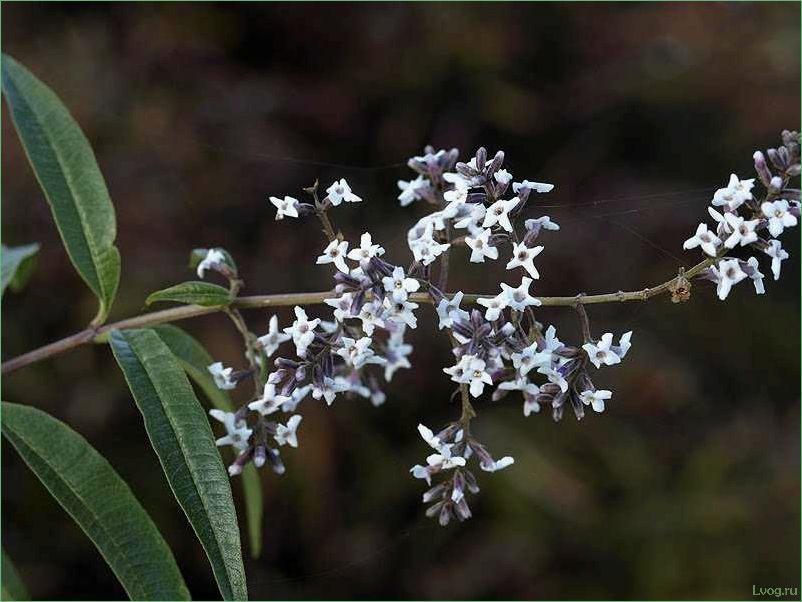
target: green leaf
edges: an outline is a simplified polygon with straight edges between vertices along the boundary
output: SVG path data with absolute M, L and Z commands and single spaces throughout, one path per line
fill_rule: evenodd
M 206 307 L 224 307 L 229 305 L 233 299 L 231 292 L 227 289 L 218 285 L 197 281 L 183 283 L 152 293 L 146 300 L 146 305 L 161 301 L 168 301 L 198 305 Z
M 5 291 L 10 284 L 12 290 L 16 291 L 21 289 L 24 285 L 29 277 L 35 261 L 35 256 L 39 249 L 39 245 L 35 243 L 17 247 L 8 247 L 5 245 L 0 245 L 0 252 L 2 255 L 2 267 L 0 287 L 0 297 Z
M 189 594 L 171 551 L 146 512 L 136 499 L 128 486 L 105 459 L 80 435 L 58 420 L 35 408 L 2 402 L 2 432 L 43 484 L 92 540 L 132 599 L 189 599 Z
M 80 128 L 56 95 L 17 61 L 3 53 L 2 60 L 2 85 L 11 116 L 26 154 L 49 203 L 57 226 L 68 254 L 77 271 L 99 300 L 99 309 L 92 325 L 99 325 L 105 321 L 118 288 L 120 272 L 120 255 L 114 244 L 116 234 L 115 213 L 103 178 L 90 145 Z
M 0 588 L 2 600 L 14 600 L 19 601 L 30 600 L 30 596 L 15 567 L 3 548 L 2 553 L 2 564 L 0 568 L 0 575 L 2 575 L 2 584 Z
M 259 473 L 253 463 L 248 463 L 243 469 L 241 476 L 246 507 L 246 513 L 249 536 L 250 548 L 251 557 L 255 559 L 260 558 L 262 547 L 263 502 L 262 482 Z
M 238 525 L 229 480 L 206 417 L 179 362 L 157 333 L 149 329 L 113 331 L 110 338 L 112 350 L 144 419 L 146 430 L 175 496 L 188 518 L 207 554 L 220 591 L 225 599 L 246 600 L 247 592 Z
M 214 360 L 204 347 L 193 337 L 180 328 L 173 325 L 168 324 L 154 327 L 154 330 L 177 358 L 192 381 L 202 390 L 204 394 L 217 409 L 227 412 L 234 411 L 232 402 L 227 392 L 217 387 L 207 368 Z M 244 493 L 251 557 L 257 558 L 261 555 L 262 541 L 263 499 L 261 479 L 255 467 L 250 462 L 244 469 L 241 475 Z

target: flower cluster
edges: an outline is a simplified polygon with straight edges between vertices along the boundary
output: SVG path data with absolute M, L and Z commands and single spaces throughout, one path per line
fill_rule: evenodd
M 553 326 L 545 327 L 535 316 L 541 301 L 532 288 L 541 275 L 535 260 L 544 252 L 543 235 L 561 229 L 549 216 L 526 217 L 539 195 L 552 191 L 553 185 L 523 179 L 518 183 L 505 167 L 502 150 L 490 158 L 483 147 L 467 162 L 458 162 L 458 152 L 429 148 L 407 162 L 417 177 L 398 183 L 400 205 L 422 202 L 433 207 L 406 234 L 412 261 L 405 266 L 389 262 L 384 248 L 366 231 L 356 242 L 335 229 L 328 212 L 345 203 L 362 202 L 343 178 L 332 183 L 320 199 L 317 184 L 305 190 L 312 199 L 304 203 L 292 197 L 269 197 L 278 219 L 317 216 L 328 239 L 315 262 L 333 270 L 333 287 L 324 302 L 330 314 L 312 316 L 296 305 L 292 324 L 282 329 L 273 315 L 265 335 L 253 335 L 237 323 L 245 334 L 247 369 L 237 370 L 213 362 L 208 369 L 218 387 L 229 390 L 251 377 L 256 385 L 254 397 L 235 412 L 211 411 L 227 432 L 216 443 L 233 447 L 238 455 L 229 470 L 234 476 L 251 460 L 258 468 L 268 460 L 278 474 L 284 471 L 279 447 L 298 446 L 299 404 L 310 397 L 330 405 L 340 397 L 363 397 L 377 407 L 387 399 L 383 388 L 400 368 L 409 368 L 413 346 L 406 341 L 408 331 L 417 328 L 417 312 L 422 304 L 433 305 L 439 329 L 447 335 L 454 360 L 442 370 L 456 386 L 452 397 L 461 400 L 460 416 L 436 432 L 420 424 L 417 430 L 433 452 L 410 470 L 413 477 L 427 481 L 429 488 L 422 497 L 442 525 L 472 516 L 465 494 L 479 491 L 476 477 L 467 466 L 474 461 L 484 472 L 496 472 L 515 463 L 510 455 L 495 460 L 471 429 L 477 400 L 485 396 L 496 403 L 515 391 L 523 403 L 524 417 L 549 407 L 554 420 L 560 421 L 568 404 L 578 420 L 584 418 L 587 407 L 600 414 L 612 397 L 612 390 L 597 389 L 591 379 L 596 370 L 621 363 L 631 348 L 632 331 L 593 338 L 581 294 L 574 300 L 582 340 L 563 344 Z M 790 178 L 799 175 L 799 134 L 783 131 L 783 145 L 766 153 L 778 174 L 772 174 L 762 153 L 754 154 L 758 178 L 767 191 L 759 201 L 754 196 L 755 181 L 732 176 L 728 185 L 715 193 L 709 212 L 717 225 L 711 229 L 704 223 L 684 245 L 686 249 L 700 248 L 709 258 L 692 270 L 693 275 L 715 281 L 721 300 L 740 279 L 751 278 L 758 293 L 764 292 L 757 258 L 740 259 L 727 255 L 738 247 L 751 247 L 771 257 L 775 279 L 779 277 L 781 261 L 788 257 L 776 237 L 799 221 L 799 191 L 788 187 Z M 486 264 L 501 259 L 510 276 L 497 294 L 469 295 L 459 291 L 447 292 L 449 266 L 461 257 L 468 263 Z M 211 249 L 197 268 L 200 278 L 210 269 L 236 280 L 234 261 L 221 249 Z M 677 298 L 687 299 L 690 287 L 681 272 L 670 288 Z M 272 359 L 284 345 L 287 352 Z
M 758 259 L 753 255 L 744 260 L 730 255 L 737 249 L 746 247 L 769 257 L 774 280 L 779 280 L 782 262 L 789 257 L 777 238 L 788 228 L 796 226 L 800 218 L 800 190 L 789 187 L 790 179 L 800 175 L 800 134 L 786 130 L 782 134 L 782 144 L 779 148 L 768 149 L 767 154 L 776 174 L 772 173 L 763 151 L 756 151 L 753 156 L 757 178 L 766 191 L 759 200 L 754 194 L 755 178 L 740 180 L 736 174 L 732 174 L 727 185 L 717 190 L 707 211 L 716 224 L 711 230 L 707 223 L 700 223 L 694 235 L 685 241 L 683 248 L 688 249 L 700 248 L 703 253 L 711 258 L 709 267 L 698 275 L 716 284 L 718 298 L 724 301 L 736 284 L 748 278 L 752 281 L 757 294 L 764 294 L 764 274 L 760 272 Z

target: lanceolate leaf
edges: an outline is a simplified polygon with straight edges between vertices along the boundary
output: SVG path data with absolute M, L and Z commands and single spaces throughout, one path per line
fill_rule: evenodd
M 3 548 L 2 553 L 2 565 L 0 569 L 0 575 L 2 575 L 2 583 L 0 587 L 3 600 L 14 600 L 18 601 L 29 600 L 30 596 L 15 567 Z
M 0 297 L 10 284 L 12 290 L 19 290 L 25 283 L 33 266 L 35 256 L 39 249 L 39 245 L 37 243 L 16 247 L 8 247 L 4 244 L 0 249 L 2 256 L 2 268 L 0 286 Z
M 2 58 L 2 85 L 12 118 L 27 156 L 51 207 L 55 221 L 70 258 L 80 275 L 98 298 L 100 306 L 93 324 L 101 324 L 107 316 L 118 287 L 120 271 L 120 255 L 114 244 L 116 234 L 115 213 L 103 178 L 90 145 L 77 123 L 52 91 L 15 60 L 4 54 Z
M 148 515 L 126 484 L 103 457 L 82 437 L 63 423 L 36 408 L 3 402 L 2 407 L 2 432 L 49 491 L 93 541 L 132 599 L 189 599 L 189 593 L 169 548 Z
M 215 443 L 208 421 L 179 362 L 155 331 L 145 329 L 141 330 L 112 331 L 110 339 L 112 350 L 144 419 L 146 431 L 162 465 L 169 484 L 193 527 L 208 556 L 221 593 L 225 599 L 247 600 L 247 592 L 238 525 L 228 477 Z
M 177 358 L 188 375 L 217 409 L 228 412 L 233 411 L 233 406 L 227 392 L 218 388 L 206 367 L 213 363 L 213 359 L 202 345 L 194 338 L 183 330 L 173 325 L 168 324 L 155 327 L 154 330 Z M 261 482 L 258 472 L 250 462 L 244 469 L 240 478 L 243 485 L 251 555 L 255 559 L 261 554 L 262 540 L 263 499 Z
M 231 292 L 227 289 L 218 285 L 197 281 L 183 283 L 152 293 L 146 300 L 147 305 L 160 301 L 169 301 L 187 304 L 193 304 L 208 307 L 228 306 L 233 299 Z

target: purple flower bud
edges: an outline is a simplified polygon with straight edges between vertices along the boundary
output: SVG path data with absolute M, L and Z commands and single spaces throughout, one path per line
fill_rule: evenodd
M 472 515 L 468 505 L 464 497 L 459 502 L 455 504 L 454 510 L 457 517 L 461 521 L 469 519 Z
M 266 450 L 264 444 L 260 444 L 255 447 L 253 459 L 253 463 L 257 468 L 261 468 L 265 464 L 266 460 Z
M 446 526 L 450 521 L 451 515 L 450 508 L 451 504 L 447 503 L 442 506 L 439 514 L 438 521 L 441 526 Z
M 442 483 L 433 487 L 426 491 L 423 495 L 423 503 L 428 503 L 431 501 L 445 496 L 448 488 L 448 483 Z
M 757 174 L 764 186 L 768 187 L 772 177 L 771 173 L 767 166 L 765 158 L 761 151 L 756 151 L 753 156 L 755 167 Z
M 480 147 L 476 152 L 475 156 L 476 160 L 476 165 L 478 170 L 484 170 L 486 164 L 487 156 L 487 152 L 484 147 Z

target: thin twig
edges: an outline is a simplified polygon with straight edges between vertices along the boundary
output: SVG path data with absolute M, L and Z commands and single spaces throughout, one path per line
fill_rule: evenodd
M 14 358 L 2 364 L 2 373 L 6 374 L 23 367 L 62 353 L 66 351 L 90 342 L 106 342 L 108 335 L 111 331 L 147 327 L 224 311 L 223 307 L 203 307 L 195 305 L 188 305 L 145 314 L 95 328 L 88 328 L 82 331 Z M 670 292 L 671 285 L 677 280 L 676 276 L 654 287 L 636 291 L 577 296 L 539 297 L 542 306 L 564 306 L 573 307 L 577 305 L 642 301 Z M 231 309 L 249 309 L 311 305 L 321 303 L 332 296 L 332 291 L 321 292 L 280 294 L 237 297 L 231 304 Z M 708 258 L 684 272 L 684 278 L 691 279 L 715 262 L 718 258 Z M 431 303 L 428 293 L 415 293 L 410 296 L 410 300 L 419 303 Z M 475 303 L 478 298 L 496 296 L 493 294 L 464 294 L 463 301 L 467 303 Z

